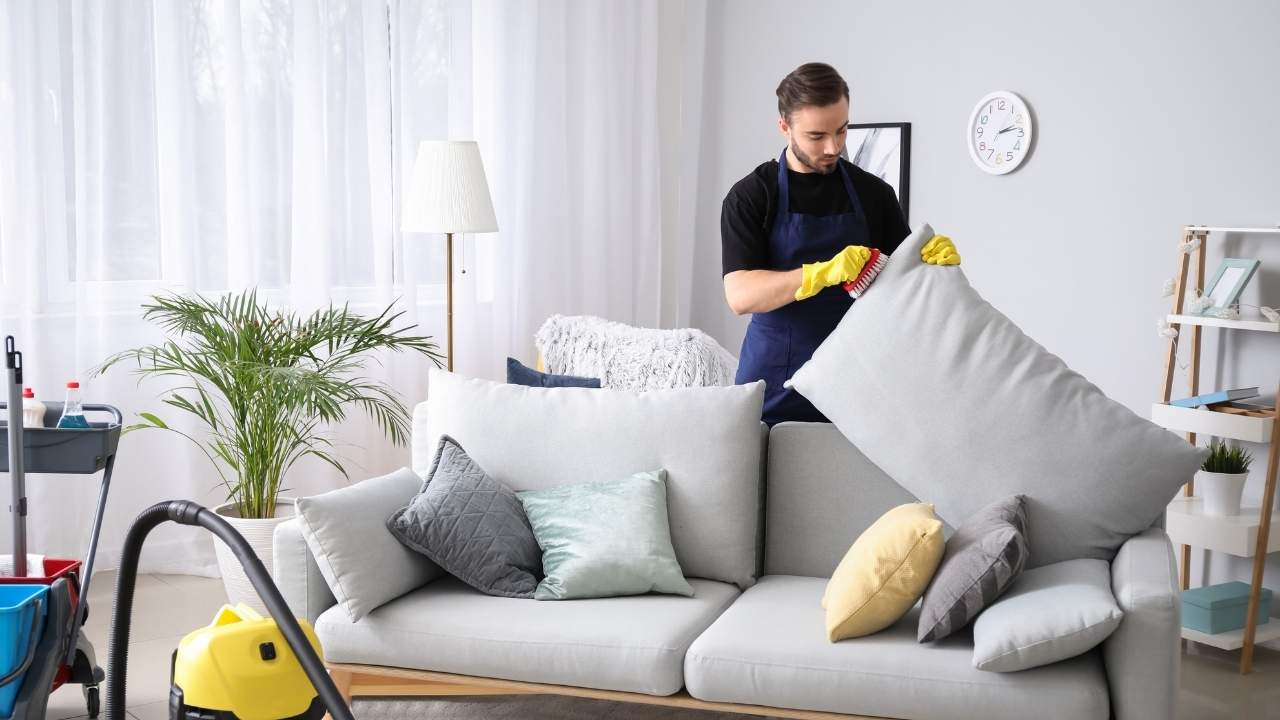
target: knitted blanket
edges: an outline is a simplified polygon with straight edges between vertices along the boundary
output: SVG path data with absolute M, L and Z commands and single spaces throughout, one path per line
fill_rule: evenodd
M 658 329 L 638 328 L 592 316 L 568 316 L 553 315 L 536 331 L 535 342 L 550 373 L 600 378 L 602 387 L 637 390 L 733 384 L 738 361 L 713 338 L 698 329 Z

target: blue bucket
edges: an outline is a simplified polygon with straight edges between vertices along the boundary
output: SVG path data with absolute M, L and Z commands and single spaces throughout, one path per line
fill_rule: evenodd
M 23 664 L 29 651 L 39 642 L 44 626 L 47 603 L 48 585 L 35 585 L 14 584 L 0 586 L 0 678 L 9 675 Z M 7 718 L 12 716 L 15 703 L 26 672 L 0 687 L 0 717 Z

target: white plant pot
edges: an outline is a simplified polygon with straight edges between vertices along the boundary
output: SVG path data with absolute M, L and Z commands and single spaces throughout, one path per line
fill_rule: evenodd
M 1215 516 L 1232 516 L 1240 514 L 1243 491 L 1248 474 L 1219 473 L 1200 470 L 1195 474 L 1195 484 L 1196 494 L 1204 499 L 1204 514 Z
M 262 562 L 268 573 L 273 574 L 273 538 L 275 527 L 294 516 L 296 512 L 294 499 L 278 498 L 274 518 L 241 518 L 234 503 L 225 503 L 214 508 L 214 512 L 223 518 L 243 536 Z M 234 605 L 242 602 L 264 615 L 268 613 L 234 553 L 219 539 L 214 537 L 215 553 L 229 603 Z

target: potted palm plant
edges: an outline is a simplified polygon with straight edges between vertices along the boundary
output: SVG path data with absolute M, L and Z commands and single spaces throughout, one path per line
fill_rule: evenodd
M 1212 441 L 1200 471 L 1195 474 L 1196 493 L 1204 498 L 1204 511 L 1207 515 L 1224 516 L 1239 515 L 1242 496 L 1252 458 L 1251 454 L 1242 448 L 1230 447 L 1220 441 Z
M 294 513 L 293 500 L 280 495 L 289 469 L 308 456 L 332 465 L 346 477 L 347 472 L 325 427 L 344 420 L 353 407 L 370 416 L 394 444 L 404 444 L 409 434 L 409 414 L 397 393 L 385 383 L 363 377 L 361 372 L 375 350 L 410 351 L 426 355 L 439 367 L 442 357 L 429 337 L 408 334 L 416 326 L 394 327 L 402 315 L 389 306 L 375 317 L 367 318 L 333 306 L 303 317 L 291 312 L 269 310 L 252 291 L 211 299 L 173 294 L 156 296 L 143 306 L 145 319 L 163 328 L 170 336 L 164 342 L 116 353 L 94 371 L 97 375 L 128 361 L 142 378 L 172 377 L 175 386 L 161 394 L 162 403 L 196 418 L 203 432 L 195 435 L 173 427 L 154 412 L 140 412 L 141 421 L 125 430 L 156 429 L 175 433 L 199 446 L 215 468 L 227 492 L 227 503 L 214 508 L 247 538 L 270 571 L 273 528 Z M 224 543 L 215 540 L 215 550 L 229 600 L 263 608 L 239 564 Z

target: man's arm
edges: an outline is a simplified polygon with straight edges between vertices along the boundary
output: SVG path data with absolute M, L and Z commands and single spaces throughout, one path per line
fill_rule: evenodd
M 795 296 L 802 284 L 803 272 L 800 267 L 793 270 L 782 271 L 762 270 L 739 270 L 728 273 L 723 277 L 725 296 L 731 310 L 738 315 L 771 311 L 795 301 Z

